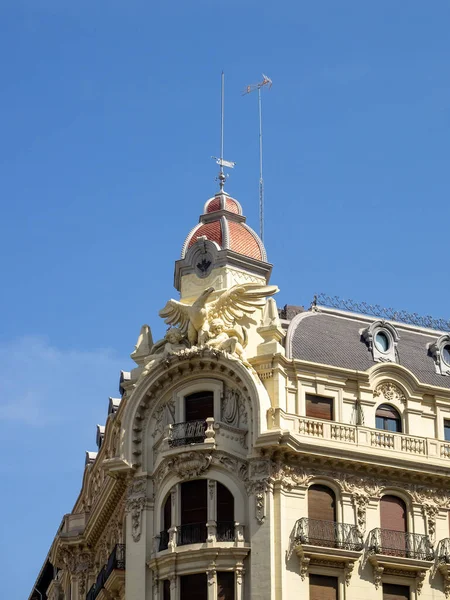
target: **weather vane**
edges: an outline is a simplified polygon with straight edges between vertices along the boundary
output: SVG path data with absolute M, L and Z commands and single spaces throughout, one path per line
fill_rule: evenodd
M 261 89 L 266 86 L 270 89 L 272 86 L 272 80 L 262 73 L 262 81 L 258 83 L 249 85 L 246 87 L 242 95 L 246 95 L 256 90 L 258 91 L 258 103 L 259 125 L 259 157 L 260 161 L 259 196 L 260 237 L 263 242 L 264 237 L 264 191 L 263 168 L 263 161 L 262 132 L 262 112 Z
M 220 157 L 212 157 L 220 167 L 219 174 L 217 178 L 219 181 L 221 191 L 223 190 L 226 177 L 224 171 L 224 167 L 230 168 L 234 168 L 236 163 L 231 161 L 224 160 L 223 156 L 224 152 L 224 86 L 224 73 L 222 70 L 221 79 L 221 138 Z

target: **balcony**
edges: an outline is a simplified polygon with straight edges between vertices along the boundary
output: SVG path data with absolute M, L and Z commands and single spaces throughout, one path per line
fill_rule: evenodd
M 370 553 L 398 557 L 403 557 L 427 561 L 432 561 L 434 558 L 434 550 L 428 535 L 407 533 L 378 528 L 376 528 L 369 533 L 368 542 L 368 548 Z
M 338 548 L 356 551 L 361 551 L 363 547 L 363 543 L 356 526 L 348 524 L 329 521 L 316 520 L 307 518 L 302 518 L 297 521 L 294 532 L 294 543 L 305 544 L 328 548 Z
M 176 448 L 182 446 L 187 446 L 193 444 L 202 444 L 206 442 L 214 442 L 215 435 L 213 418 L 208 418 L 205 420 L 198 420 L 179 423 L 171 424 L 166 427 L 165 436 L 164 440 L 170 448 Z
M 310 565 L 330 566 L 344 570 L 346 581 L 349 582 L 354 565 L 363 548 L 363 541 L 356 526 L 350 524 L 304 518 L 300 518 L 296 523 L 291 536 L 293 549 L 299 558 L 300 564 L 300 575 L 304 580 Z
M 205 544 L 208 546 L 224 542 L 235 546 L 244 541 L 244 527 L 238 523 L 234 522 L 211 521 L 207 523 L 200 523 L 186 524 L 172 527 L 168 530 L 161 531 L 159 535 L 155 537 L 156 547 L 156 552 L 161 552 L 167 550 L 174 551 L 180 547 L 195 544 Z
M 323 452 L 325 446 L 323 442 L 327 440 L 326 449 L 327 455 L 331 455 L 334 449 L 338 456 L 351 452 L 353 456 L 360 454 L 361 458 L 366 461 L 369 457 L 373 457 L 376 450 L 376 459 L 379 464 L 385 456 L 389 462 L 400 459 L 424 466 L 424 461 L 442 468 L 443 460 L 446 464 L 450 458 L 450 443 L 432 438 L 428 438 L 370 428 L 365 426 L 358 426 L 326 420 L 314 419 L 287 413 L 277 407 L 270 415 L 269 426 L 272 430 L 277 429 L 289 434 L 301 443 L 302 447 L 308 446 L 312 451 Z M 270 428 L 265 436 L 271 436 Z M 262 438 L 261 443 L 267 443 Z
M 95 582 L 87 593 L 86 600 L 95 600 L 104 588 L 111 592 L 115 591 L 124 580 L 125 562 L 125 544 L 117 544 L 110 555 L 107 563 L 100 571 Z
M 372 565 L 374 573 L 374 581 L 376 589 L 380 586 L 382 575 L 397 574 L 416 579 L 416 590 L 420 593 L 427 569 L 431 567 L 435 553 L 429 536 L 422 534 L 415 534 L 376 528 L 369 533 L 367 544 L 369 556 L 369 560 Z

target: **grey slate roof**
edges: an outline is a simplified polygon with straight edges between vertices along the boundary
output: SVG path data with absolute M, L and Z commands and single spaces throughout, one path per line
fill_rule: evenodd
M 289 325 L 287 339 L 287 357 L 361 371 L 365 371 L 377 364 L 373 359 L 372 354 L 359 332 L 377 319 L 340 311 L 332 312 L 322 312 L 307 311 L 296 316 Z M 436 374 L 433 357 L 428 353 L 427 344 L 438 339 L 440 333 L 430 330 L 415 331 L 399 323 L 391 322 L 398 331 L 400 338 L 398 345 L 398 363 L 412 372 L 421 383 L 450 389 L 450 376 Z

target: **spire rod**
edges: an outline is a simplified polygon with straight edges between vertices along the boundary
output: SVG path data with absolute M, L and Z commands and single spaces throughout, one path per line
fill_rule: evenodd
M 219 176 L 215 179 L 219 181 L 221 193 L 223 191 L 226 178 L 224 171 L 224 167 L 230 168 L 234 168 L 236 163 L 231 161 L 224 160 L 224 102 L 225 98 L 224 94 L 225 82 L 224 71 L 222 71 L 221 76 L 221 113 L 220 146 L 220 158 L 212 157 L 220 167 Z
M 262 110 L 261 89 L 267 85 L 269 90 L 272 86 L 272 80 L 262 73 L 262 81 L 256 84 L 248 85 L 245 89 L 242 95 L 246 95 L 256 90 L 258 91 L 258 106 L 259 128 L 259 206 L 260 228 L 260 237 L 263 242 L 264 239 L 264 190 L 263 167 L 263 146 L 262 123 Z

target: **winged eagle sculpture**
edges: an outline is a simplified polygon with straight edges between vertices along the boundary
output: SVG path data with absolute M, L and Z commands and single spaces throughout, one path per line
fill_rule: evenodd
M 201 346 L 207 343 L 210 337 L 210 326 L 215 320 L 215 326 L 221 320 L 225 330 L 233 330 L 240 320 L 254 312 L 265 305 L 266 298 L 278 292 L 278 286 L 265 286 L 258 284 L 249 283 L 236 285 L 224 292 L 217 299 L 207 302 L 215 290 L 211 287 L 207 289 L 191 304 L 169 299 L 166 305 L 159 313 L 166 323 L 173 326 L 178 326 L 182 334 L 186 335 L 191 345 L 197 345 Z

